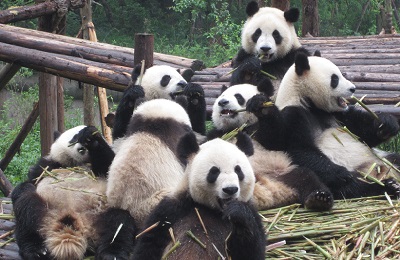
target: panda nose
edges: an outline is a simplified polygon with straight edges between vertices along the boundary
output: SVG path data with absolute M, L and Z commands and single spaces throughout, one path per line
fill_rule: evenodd
M 178 82 L 177 85 L 182 88 L 186 87 L 187 86 L 187 82 L 182 80 L 183 81 Z
M 263 52 L 267 52 L 272 49 L 271 48 L 271 47 L 262 47 L 260 48 Z
M 238 187 L 234 186 L 230 186 L 232 187 L 226 187 L 222 189 L 224 193 L 229 194 L 227 195 L 232 195 L 236 193 L 238 191 Z
M 357 87 L 353 86 L 350 88 L 350 92 L 353 93 L 355 92 L 356 88 Z
M 225 99 L 221 99 L 218 103 L 218 105 L 222 107 L 228 104 L 229 102 L 229 101 Z

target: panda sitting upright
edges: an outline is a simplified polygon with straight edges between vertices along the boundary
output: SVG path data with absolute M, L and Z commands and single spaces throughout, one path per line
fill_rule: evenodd
M 154 99 L 162 99 L 173 100 L 180 104 L 185 109 L 189 116 L 193 130 L 198 133 L 204 135 L 205 133 L 206 109 L 206 105 L 204 91 L 200 85 L 193 83 L 188 83 L 176 69 L 166 65 L 155 65 L 146 69 L 140 79 L 141 65 L 140 63 L 133 69 L 131 82 L 125 91 L 116 111 L 113 129 L 113 139 L 115 140 L 124 136 L 134 109 L 142 102 Z M 141 88 L 134 87 L 140 83 Z
M 333 204 L 333 196 L 329 190 L 318 178 L 315 173 L 305 167 L 300 167 L 294 164 L 290 158 L 285 152 L 274 149 L 265 141 L 261 144 L 253 139 L 254 153 L 249 159 L 254 171 L 256 179 L 253 201 L 258 210 L 263 210 L 275 207 L 283 206 L 295 203 L 300 203 L 310 210 L 329 210 Z M 257 117 L 252 113 L 246 111 L 246 106 L 249 100 L 258 94 L 268 96 L 271 88 L 263 91 L 259 87 L 249 84 L 239 84 L 230 87 L 223 91 L 220 96 L 216 99 L 213 106 L 212 119 L 214 126 L 207 134 L 207 139 L 219 138 L 237 128 L 241 128 L 250 135 L 254 135 L 259 132 L 258 127 L 259 123 Z M 242 125 L 246 125 L 243 129 Z M 268 134 L 264 137 L 268 138 Z
M 257 1 L 252 1 L 247 4 L 246 11 L 248 17 L 242 30 L 241 42 L 241 47 L 233 63 L 234 69 L 230 82 L 233 85 L 244 83 L 248 83 L 259 86 L 267 84 L 270 78 L 262 73 L 263 71 L 275 76 L 278 80 L 282 79 L 288 68 L 293 64 L 295 55 L 298 53 L 309 55 L 308 51 L 302 47 L 298 39 L 293 23 L 297 22 L 299 15 L 299 10 L 296 8 L 292 8 L 284 12 L 276 8 L 267 7 L 259 8 Z M 277 87 L 279 83 L 277 82 L 273 84 Z
M 180 153 L 189 159 L 185 177 L 175 193 L 163 199 L 146 220 L 147 227 L 156 223 L 156 227 L 139 235 L 132 259 L 145 260 L 166 259 L 231 259 L 235 260 L 246 259 L 260 260 L 265 258 L 266 235 L 259 214 L 249 201 L 252 196 L 255 179 L 252 168 L 246 156 L 253 152 L 252 142 L 246 134 L 239 134 L 236 148 L 234 144 L 218 139 L 214 139 L 203 144 L 199 147 L 194 134 L 188 134 L 179 141 Z M 176 242 L 180 245 L 172 249 Z M 193 239 L 198 238 L 198 243 Z
M 279 150 L 287 151 L 294 163 L 312 169 L 333 193 L 335 199 L 380 195 L 386 192 L 390 195 L 400 196 L 400 186 L 394 179 L 387 177 L 396 171 L 379 160 L 370 148 L 382 143 L 399 132 L 399 125 L 396 119 L 389 114 L 377 113 L 378 119 L 374 118 L 370 113 L 355 105 L 347 105 L 344 99 L 352 95 L 355 91 L 355 86 L 342 75 L 338 67 L 328 60 L 320 57 L 309 57 L 303 54 L 297 54 L 295 63 L 287 72 L 283 78 L 276 97 L 276 106 L 263 107 L 263 103 L 270 100 L 262 95 L 257 95 L 249 101 L 248 110 L 254 113 L 258 117 L 259 125 L 259 130 L 254 137 L 264 146 Z M 360 173 L 377 177 L 382 180 L 384 186 L 374 182 L 370 183 Z

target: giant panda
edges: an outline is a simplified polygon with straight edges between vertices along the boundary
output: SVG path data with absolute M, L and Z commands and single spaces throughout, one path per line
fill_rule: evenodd
M 257 95 L 250 100 L 248 110 L 253 112 L 258 117 L 259 129 L 254 138 L 265 146 L 269 146 L 276 150 L 287 151 L 294 163 L 309 168 L 315 172 L 323 183 L 328 186 L 336 199 L 366 196 L 381 195 L 386 192 L 390 195 L 400 196 L 400 186 L 394 179 L 388 177 L 395 171 L 379 160 L 370 148 L 387 140 L 399 132 L 399 124 L 393 116 L 383 113 L 377 113 L 378 119 L 374 119 L 370 113 L 355 105 L 348 105 L 344 99 L 352 95 L 355 91 L 355 85 L 344 78 L 338 67 L 328 60 L 320 57 L 309 57 L 303 54 L 296 55 L 295 63 L 287 72 L 283 78 L 276 97 L 276 106 L 268 107 L 262 107 L 262 103 L 268 100 L 265 96 Z M 384 185 L 366 180 L 363 176 L 370 175 L 381 179 Z
M 249 137 L 244 134 L 238 136 L 237 146 L 233 144 L 218 138 L 207 142 L 199 146 L 193 134 L 188 134 L 182 138 L 179 144 L 181 152 L 188 158 L 185 177 L 176 189 L 174 193 L 164 198 L 151 213 L 146 221 L 146 226 L 154 226 L 156 227 L 139 235 L 132 259 L 144 259 L 148 260 L 157 259 L 203 259 L 265 259 L 266 236 L 260 216 L 251 203 L 251 199 L 255 182 L 254 173 L 246 155 L 250 155 L 253 150 L 252 143 Z M 193 238 L 197 238 L 201 242 L 196 242 Z M 190 230 L 192 237 L 187 234 Z M 172 247 L 178 243 L 177 248 Z
M 322 183 L 312 171 L 304 167 L 300 167 L 293 164 L 289 156 L 284 152 L 276 150 L 265 142 L 262 142 L 263 146 L 254 139 L 254 154 L 249 159 L 255 172 L 256 180 L 255 189 L 253 199 L 255 206 L 260 210 L 297 203 L 303 204 L 306 208 L 314 210 L 329 210 L 333 204 L 333 196 L 327 187 Z M 210 139 L 221 137 L 229 132 L 246 124 L 243 130 L 252 136 L 258 134 L 258 119 L 253 113 L 246 111 L 246 107 L 249 100 L 254 96 L 261 93 L 266 96 L 262 88 L 249 84 L 239 84 L 227 88 L 215 101 L 213 105 L 212 118 L 214 128 L 207 133 L 207 138 Z
M 181 137 L 187 133 L 191 133 L 192 131 L 190 120 L 185 110 L 180 105 L 173 101 L 165 99 L 153 99 L 145 102 L 138 106 L 133 113 L 124 138 L 118 142 L 114 149 L 116 153 L 109 170 L 107 189 L 107 198 L 110 206 L 122 209 L 129 211 L 140 226 L 144 219 L 150 211 L 180 180 L 183 176 L 185 164 L 186 163 L 177 150 L 177 144 Z
M 193 130 L 198 133 L 204 135 L 205 133 L 206 111 L 206 105 L 204 91 L 200 85 L 193 83 L 188 83 L 176 69 L 167 65 L 155 65 L 145 70 L 143 75 L 140 77 L 141 69 L 141 64 L 138 64 L 133 70 L 132 75 L 132 79 L 124 93 L 120 101 L 115 114 L 113 129 L 113 139 L 115 140 L 124 136 L 134 109 L 142 102 L 154 99 L 163 99 L 174 100 L 183 106 L 189 115 Z M 136 85 L 140 85 L 143 89 L 137 88 Z
M 52 145 L 49 154 L 39 159 L 36 165 L 32 166 L 28 174 L 28 180 L 16 186 L 11 195 L 16 222 L 15 236 L 19 247 L 19 253 L 23 259 L 56 259 L 63 260 L 82 259 L 87 252 L 93 252 L 104 239 L 99 235 L 102 218 L 102 214 L 108 209 L 106 195 L 107 166 L 114 157 L 114 153 L 94 126 L 79 126 L 68 130 L 61 134 Z M 121 219 L 116 220 L 124 223 L 131 228 L 135 228 L 133 219 L 127 214 L 121 215 Z
M 296 53 L 302 53 L 309 55 L 308 51 L 302 47 L 298 39 L 295 29 L 294 24 L 299 19 L 299 10 L 296 8 L 292 8 L 284 12 L 276 8 L 266 7 L 259 8 L 257 1 L 250 1 L 245 9 L 248 17 L 242 29 L 241 40 L 241 47 L 237 55 L 232 64 L 234 69 L 230 82 L 231 85 L 246 83 L 257 85 L 268 84 L 270 77 L 263 74 L 262 71 L 266 72 L 276 77 L 278 80 L 273 80 L 275 88 L 279 87 L 279 82 L 283 77 L 288 68 L 293 64 Z

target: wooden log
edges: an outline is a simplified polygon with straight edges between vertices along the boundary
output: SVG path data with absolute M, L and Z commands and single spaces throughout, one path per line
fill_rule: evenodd
M 0 23 L 6 24 L 7 23 L 12 23 L 23 20 L 32 19 L 46 15 L 54 14 L 57 10 L 57 5 L 55 1 L 49 1 L 30 6 L 24 6 L 0 11 Z
M 10 182 L 7 178 L 1 168 L 0 171 L 0 189 L 2 193 L 6 196 L 9 196 L 13 188 L 12 184 Z
M 0 72 L 0 92 L 12 78 L 18 71 L 18 70 L 22 67 L 18 65 L 13 63 L 9 63 L 5 65 Z
M 367 73 L 347 72 L 342 72 L 343 76 L 347 79 L 353 82 L 400 82 L 400 74 L 396 74 L 376 73 Z
M 65 36 L 42 32 L 39 32 L 35 30 L 0 24 L 0 32 L 6 31 L 14 33 L 17 33 L 28 36 L 33 36 L 45 39 L 53 40 L 64 43 L 68 43 L 76 45 L 98 49 L 109 52 L 110 51 L 114 51 L 121 54 L 129 54 L 131 58 L 134 53 L 134 49 L 125 47 L 117 46 L 109 44 L 104 43 L 92 42 L 87 40 L 81 39 Z M 158 53 L 154 53 L 154 64 L 158 64 L 159 61 L 164 61 L 169 63 L 174 64 L 178 67 L 185 68 L 190 68 L 194 70 L 204 67 L 204 63 L 202 61 L 198 60 Z M 50 45 L 53 45 L 53 42 L 50 42 Z
M 130 73 L 121 71 L 123 67 L 119 66 L 109 67 L 110 69 L 101 68 L 104 64 L 86 61 L 81 59 L 59 55 L 33 50 L 11 45 L 0 43 L 0 60 L 8 62 L 14 62 L 22 66 L 64 77 L 79 81 L 88 83 L 99 86 L 118 91 L 124 91 L 130 80 Z M 115 69 L 120 67 L 120 71 Z

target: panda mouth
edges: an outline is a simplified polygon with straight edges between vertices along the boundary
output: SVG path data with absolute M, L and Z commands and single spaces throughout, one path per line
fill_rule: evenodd
M 235 117 L 237 114 L 238 113 L 234 110 L 226 109 L 224 109 L 220 111 L 220 116 L 227 117 Z
M 271 60 L 274 54 L 275 53 L 269 53 L 271 54 L 265 53 L 267 54 L 260 54 L 258 55 L 258 59 L 259 59 L 264 62 L 267 61 Z
M 342 97 L 338 97 L 337 99 L 337 103 L 339 107 L 346 109 L 348 107 L 347 103 L 349 102 L 344 98 Z

